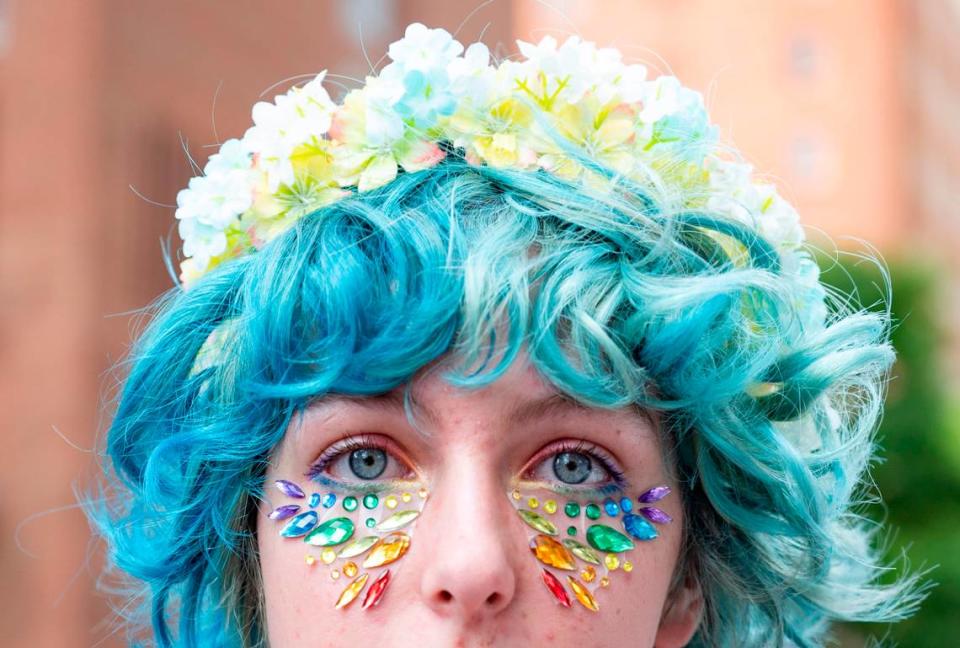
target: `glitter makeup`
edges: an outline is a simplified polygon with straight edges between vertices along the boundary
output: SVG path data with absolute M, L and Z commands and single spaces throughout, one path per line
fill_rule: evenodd
M 373 488 L 340 498 L 335 492 L 312 492 L 309 498 L 299 484 L 286 480 L 279 480 L 274 484 L 283 495 L 298 500 L 300 504 L 282 504 L 269 514 L 269 518 L 282 523 L 279 533 L 282 537 L 304 543 L 308 550 L 303 561 L 311 569 L 321 563 L 328 569 L 331 580 L 339 580 L 341 576 L 349 581 L 334 603 L 335 609 L 344 609 L 361 596 L 367 583 L 371 583 L 362 600 L 362 609 L 370 609 L 381 600 L 392 577 L 391 569 L 409 550 L 415 521 L 422 511 L 428 496 L 428 490 L 417 482 L 394 483 L 396 490 L 374 492 Z M 307 510 L 298 513 L 307 499 Z
M 634 498 L 612 495 L 584 502 L 569 498 L 557 498 L 551 489 L 546 497 L 540 489 L 527 491 L 516 488 L 507 494 L 519 517 L 530 531 L 529 548 L 541 568 L 540 576 L 547 590 L 560 605 L 570 608 L 572 597 L 591 612 L 599 611 L 598 594 L 601 589 L 609 587 L 611 580 L 619 571 L 630 573 L 634 567 L 628 556 L 640 543 L 654 540 L 659 534 L 655 525 L 668 524 L 673 520 L 667 513 L 652 505 L 667 496 L 671 492 L 668 486 L 657 486 L 643 492 Z

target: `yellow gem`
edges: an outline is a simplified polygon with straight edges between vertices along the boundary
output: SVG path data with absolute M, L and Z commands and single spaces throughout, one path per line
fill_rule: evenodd
M 581 571 L 580 576 L 583 581 L 588 583 L 593 581 L 596 576 L 596 571 L 593 566 L 589 566 Z
M 365 573 L 353 581 L 344 589 L 335 605 L 335 609 L 340 609 L 350 604 L 359 595 L 365 584 L 368 578 L 369 574 Z
M 421 488 L 418 490 L 418 494 L 421 499 L 425 499 L 427 497 L 428 493 L 428 492 L 426 488 Z
M 514 489 L 512 493 L 512 496 L 514 500 L 518 500 L 521 498 L 521 494 L 519 490 L 520 489 Z
M 331 564 L 336 558 L 336 551 L 330 547 L 324 549 L 321 553 L 321 560 L 326 564 Z
M 586 587 L 575 578 L 572 576 L 568 575 L 567 580 L 577 599 L 583 606 L 590 610 L 595 612 L 599 610 L 599 608 L 594 598 Z
M 537 508 L 539 504 L 538 499 L 535 497 L 530 497 L 528 500 L 528 506 L 533 509 Z
M 529 526 L 542 533 L 550 535 L 557 535 L 557 528 L 553 523 L 535 512 L 524 509 L 518 509 L 518 514 Z
M 349 561 L 344 565 L 342 569 L 344 576 L 351 578 L 355 577 L 358 571 L 358 567 L 355 562 Z
M 538 534 L 530 541 L 530 547 L 532 552 L 540 562 L 548 566 L 563 570 L 575 570 L 576 566 L 575 559 L 572 553 L 565 546 L 548 535 Z
M 624 561 L 622 565 L 622 569 L 626 572 L 631 572 L 633 568 L 633 564 L 629 561 Z
M 334 569 L 335 570 L 332 570 L 330 574 L 332 579 L 336 580 L 340 577 L 340 573 L 338 570 Z
M 618 557 L 614 554 L 607 554 L 604 558 L 604 563 L 608 570 L 612 571 L 617 569 L 620 565 L 620 561 Z
M 543 510 L 547 513 L 551 515 L 555 513 L 557 509 L 557 502 L 551 499 L 546 501 L 543 506 Z
M 310 566 L 314 565 L 316 561 L 315 556 L 309 554 L 305 556 L 305 563 Z
M 403 502 L 407 502 L 411 501 L 412 498 L 412 494 L 408 492 L 403 492 L 401 496 L 401 498 Z
M 610 581 L 608 577 L 605 576 L 600 579 L 600 585 L 605 588 L 609 586 Z
M 396 497 L 392 495 L 386 497 L 384 501 L 385 506 L 390 509 L 394 509 L 398 506 L 398 501 Z
M 410 538 L 405 532 L 394 532 L 383 537 L 378 542 L 371 550 L 365 559 L 362 566 L 366 568 L 378 567 L 389 564 L 397 560 L 405 554 L 409 547 L 410 543 Z
M 379 530 L 384 532 L 388 531 L 392 531 L 407 525 L 415 519 L 420 513 L 415 510 L 403 510 L 395 513 L 380 522 L 378 526 Z

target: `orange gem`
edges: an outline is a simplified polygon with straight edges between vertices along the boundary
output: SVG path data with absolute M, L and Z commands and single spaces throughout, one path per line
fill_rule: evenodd
M 572 553 L 562 544 L 548 535 L 538 534 L 530 541 L 530 547 L 532 552 L 540 562 L 548 566 L 563 570 L 575 570 L 576 566 L 575 559 Z
M 586 587 L 575 578 L 568 575 L 567 579 L 576 598 L 583 606 L 592 611 L 596 612 L 600 609 L 594 598 Z
M 348 605 L 354 600 L 355 600 L 363 588 L 370 574 L 365 573 L 353 581 L 344 589 L 335 605 L 335 609 L 339 609 Z
M 378 567 L 389 564 L 397 560 L 405 554 L 409 547 L 410 543 L 410 538 L 405 532 L 393 532 L 381 538 L 372 548 L 362 564 L 363 568 L 369 568 Z

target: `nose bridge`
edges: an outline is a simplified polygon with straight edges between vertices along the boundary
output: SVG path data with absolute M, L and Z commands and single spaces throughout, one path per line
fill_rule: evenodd
M 497 613 L 508 605 L 514 594 L 516 582 L 516 544 L 521 541 L 510 524 L 512 509 L 495 459 L 482 453 L 463 452 L 452 455 L 431 486 L 430 500 L 421 520 L 425 533 L 424 544 L 429 546 L 421 583 L 421 593 L 427 605 L 443 616 L 461 616 L 468 621 Z

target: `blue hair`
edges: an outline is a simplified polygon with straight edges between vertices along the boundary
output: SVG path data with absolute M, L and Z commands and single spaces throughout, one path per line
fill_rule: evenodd
M 267 461 L 292 419 L 314 399 L 330 393 L 379 394 L 406 383 L 424 366 L 447 353 L 464 361 L 443 377 L 461 388 L 483 387 L 502 375 L 525 343 L 535 366 L 556 388 L 594 407 L 640 406 L 658 411 L 685 507 L 684 545 L 673 587 L 695 578 L 704 595 L 705 613 L 693 646 L 821 646 L 831 621 L 893 621 L 913 613 L 923 594 L 919 577 L 886 578 L 876 526 L 856 514 L 893 354 L 886 315 L 855 310 L 836 300 L 826 324 L 813 325 L 799 294 L 806 289 L 781 269 L 776 253 L 751 230 L 714 214 L 674 208 L 670 197 L 632 186 L 601 192 L 542 173 L 473 166 L 452 154 L 441 164 L 320 209 L 256 252 L 211 271 L 187 291 L 173 289 L 154 305 L 152 320 L 135 344 L 107 441 L 109 472 L 102 496 L 88 498 L 88 511 L 108 541 L 110 562 L 133 584 L 125 615 L 133 643 L 191 647 L 266 645 L 253 523 Z M 207 338 L 227 325 L 214 361 L 197 368 L 195 361 Z M 724 240 L 735 240 L 747 255 L 733 259 Z M 760 394 L 752 390 L 758 383 L 777 386 Z

